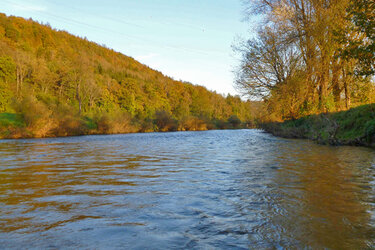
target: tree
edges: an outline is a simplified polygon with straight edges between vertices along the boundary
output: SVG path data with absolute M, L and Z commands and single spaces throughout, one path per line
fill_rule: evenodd
M 16 67 L 16 66 L 12 58 L 8 56 L 3 56 L 5 57 L 0 57 L 0 80 L 1 80 L 6 83 L 7 83 L 14 80 L 14 75 Z
M 292 44 L 287 44 L 283 43 L 283 39 L 273 30 L 270 28 L 258 31 L 258 37 L 254 39 L 250 39 L 240 47 L 236 47 L 243 55 L 243 57 L 240 68 L 237 75 L 236 82 L 237 89 L 247 96 L 256 99 L 269 97 L 271 91 L 291 77 L 299 66 L 300 62 L 300 56 L 295 48 Z
M 47 93 L 50 89 L 50 88 L 54 88 L 57 81 L 57 75 L 53 72 L 50 71 L 46 64 L 43 60 L 37 60 L 33 68 L 32 77 L 34 82 L 39 85 L 41 90 L 43 93 Z
M 324 112 L 340 110 L 344 107 L 349 108 L 352 102 L 355 80 L 351 73 L 360 63 L 354 58 L 344 59 L 340 54 L 343 45 L 337 38 L 337 34 L 342 33 L 351 25 L 351 21 L 346 18 L 347 11 L 350 6 L 358 4 L 348 0 L 253 0 L 251 4 L 251 15 L 261 14 L 262 21 L 257 30 L 255 38 L 249 39 L 239 50 L 243 55 L 241 64 L 238 71 L 236 85 L 243 93 L 251 98 L 264 101 L 267 105 L 269 112 L 277 114 L 278 119 L 297 118 L 301 116 L 319 112 Z M 365 39 L 365 44 L 371 39 Z M 374 13 L 373 8 L 369 12 Z M 366 27 L 370 25 L 366 22 Z
M 30 61 L 31 61 L 30 56 L 29 54 L 23 51 L 17 51 L 15 52 L 16 72 L 16 91 L 17 97 L 20 97 L 23 86 L 24 81 L 28 74 L 31 70 Z
M 15 74 L 16 66 L 12 58 L 8 56 L 4 56 L 6 57 L 0 57 L 0 108 L 0 112 L 5 112 L 12 96 L 11 88 L 10 87 L 10 83 L 13 83 L 15 79 L 14 74 Z
M 346 32 L 341 36 L 345 36 L 343 40 L 346 46 L 344 50 L 343 55 L 346 59 L 351 58 L 356 58 L 359 62 L 356 66 L 356 73 L 359 75 L 367 76 L 375 74 L 375 2 L 372 0 L 357 0 L 351 2 L 348 8 L 347 18 L 351 21 L 351 25 L 345 30 Z

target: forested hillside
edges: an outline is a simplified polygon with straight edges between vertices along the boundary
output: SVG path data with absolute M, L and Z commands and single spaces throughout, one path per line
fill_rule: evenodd
M 341 111 L 364 104 L 375 103 L 375 86 L 373 76 L 375 72 L 375 2 L 370 0 L 248 0 L 248 16 L 262 21 L 253 37 L 237 47 L 243 56 L 241 65 L 238 71 L 237 86 L 248 96 L 264 102 L 263 121 L 280 121 L 298 118 L 313 114 Z
M 97 133 L 112 133 L 187 130 L 199 130 L 219 128 L 236 128 L 252 121 L 251 112 L 251 102 L 244 102 L 237 96 L 224 97 L 203 87 L 171 79 L 131 58 L 87 40 L 71 35 L 67 32 L 54 30 L 48 25 L 43 25 L 31 20 L 0 14 L 0 137 L 36 137 L 73 135 Z

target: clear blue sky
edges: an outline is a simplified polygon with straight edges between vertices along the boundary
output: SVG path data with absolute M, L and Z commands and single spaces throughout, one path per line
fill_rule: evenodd
M 54 28 L 65 30 L 71 33 L 105 45 L 133 58 L 178 80 L 183 80 L 206 86 L 209 90 L 215 90 L 219 93 L 227 93 L 236 94 L 233 85 L 233 70 L 238 61 L 231 48 L 236 36 L 248 36 L 249 25 L 241 21 L 243 14 L 243 7 L 240 0 L 99 0 L 0 0 L 1 6 L 1 11 L 8 15 L 15 15 L 33 19 L 44 23 L 48 23 Z

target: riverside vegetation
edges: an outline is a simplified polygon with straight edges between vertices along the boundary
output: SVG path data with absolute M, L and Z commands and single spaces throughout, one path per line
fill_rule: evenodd
M 375 147 L 375 104 L 364 105 L 345 111 L 333 113 L 324 113 L 316 115 L 312 115 L 295 120 L 289 120 L 281 123 L 275 122 L 270 122 L 262 124 L 264 130 L 276 136 L 280 136 L 290 138 L 302 138 L 314 140 L 321 144 L 363 146 Z
M 253 0 L 249 6 L 249 18 L 255 17 L 262 20 L 254 37 L 235 47 L 243 55 L 236 82 L 237 88 L 250 98 L 264 102 L 260 115 L 261 127 L 267 131 L 279 136 L 299 138 L 311 138 L 323 143 L 375 146 L 375 114 L 374 110 L 375 96 L 374 74 L 375 70 L 375 2 L 370 0 Z
M 90 41 L 71 35 L 64 31 L 53 30 L 49 25 L 43 25 L 31 20 L 0 14 L 0 138 L 41 137 L 138 132 L 199 130 L 248 127 L 253 125 L 252 106 L 251 101 L 243 101 L 237 96 L 222 96 L 203 87 L 171 79 L 131 58 Z

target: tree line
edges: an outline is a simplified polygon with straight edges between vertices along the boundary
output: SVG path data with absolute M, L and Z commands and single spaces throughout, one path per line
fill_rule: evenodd
M 287 119 L 294 119 L 316 113 L 331 112 L 343 110 L 363 104 L 375 102 L 375 86 L 373 78 L 375 70 L 375 2 L 371 0 L 254 0 L 247 2 L 247 15 L 261 21 L 256 30 L 254 37 L 239 44 L 236 48 L 242 55 L 241 64 L 237 72 L 236 86 L 245 95 L 254 100 L 260 100 L 264 102 L 263 120 L 279 121 Z
M 43 25 L 31 20 L 0 14 L 0 113 L 17 114 L 21 122 L 0 122 L 3 136 L 45 136 L 99 133 L 110 133 L 188 130 L 195 130 L 245 127 L 253 122 L 251 101 L 242 101 L 239 96 L 223 95 L 210 91 L 203 87 L 169 78 L 129 57 L 83 38 L 76 37 L 64 31 L 53 30 L 49 25 Z

